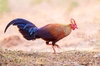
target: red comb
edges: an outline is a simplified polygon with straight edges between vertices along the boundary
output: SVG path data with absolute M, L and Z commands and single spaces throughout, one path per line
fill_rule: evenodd
M 76 24 L 75 20 L 72 18 L 71 17 L 70 21 L 72 24 Z

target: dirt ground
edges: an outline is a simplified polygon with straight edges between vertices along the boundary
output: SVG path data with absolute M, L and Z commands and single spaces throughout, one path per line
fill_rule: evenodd
M 2 0 L 0 0 L 0 64 L 3 66 L 14 66 L 12 65 L 19 66 L 100 66 L 100 1 L 98 0 L 5 0 L 3 1 L 7 1 L 6 3 L 7 7 L 5 7 L 4 3 L 2 3 L 1 2 Z M 38 39 L 34 41 L 29 41 L 25 40 L 22 36 L 18 31 L 18 28 L 14 26 L 10 26 L 7 31 L 8 32 L 4 33 L 5 26 L 12 20 L 16 18 L 23 18 L 30 21 L 36 25 L 36 26 L 41 27 L 45 25 L 50 23 L 54 23 L 69 24 L 71 18 L 75 19 L 76 23 L 77 23 L 78 29 L 72 31 L 70 35 L 57 42 L 57 44 L 62 48 L 60 49 L 56 48 L 57 54 L 53 54 L 53 50 L 52 50 L 51 46 L 47 46 L 43 40 L 42 39 Z M 1 5 L 3 4 L 4 6 L 2 9 L 8 9 L 8 10 L 1 13 Z
M 62 52 L 55 54 L 54 54 L 50 52 L 30 52 L 16 51 L 4 50 L 0 50 L 0 65 L 3 66 L 100 66 L 100 52 L 95 52 L 79 51 L 70 51 Z

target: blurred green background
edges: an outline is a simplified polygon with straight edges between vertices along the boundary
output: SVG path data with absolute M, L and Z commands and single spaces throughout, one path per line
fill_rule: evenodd
M 23 5 L 26 1 L 28 5 L 34 6 L 39 4 L 43 2 L 45 2 L 50 5 L 60 7 L 58 6 L 68 5 L 72 8 L 76 7 L 80 4 L 77 2 L 77 0 L 76 1 L 72 0 L 68 1 L 70 0 L 62 0 L 64 1 L 60 0 L 54 0 L 56 1 L 52 0 L 17 0 L 19 1 L 15 0 L 14 1 L 12 0 L 0 0 L 0 13 L 6 12 L 10 12 L 10 8 L 11 10 L 10 5 L 11 4 L 18 6 L 20 5 L 16 5 L 19 4 L 21 5 L 19 6 L 23 6 Z M 26 7 L 25 5 L 24 7 Z M 15 8 L 16 8 L 16 7 L 15 6 Z M 19 7 L 19 8 L 20 8 L 21 7 Z

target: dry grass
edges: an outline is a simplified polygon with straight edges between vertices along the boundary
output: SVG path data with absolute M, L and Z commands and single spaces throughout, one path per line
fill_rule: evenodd
M 16 51 L 4 50 L 0 50 L 0 62 L 1 66 L 100 66 L 100 52 L 95 52 L 79 51 L 68 51 L 62 52 L 55 54 L 54 54 L 50 52 L 30 52 Z

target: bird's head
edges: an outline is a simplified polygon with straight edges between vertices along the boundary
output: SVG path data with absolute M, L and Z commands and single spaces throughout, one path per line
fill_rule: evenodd
M 76 30 L 74 29 L 78 29 L 77 25 L 74 19 L 71 18 L 70 20 L 71 24 L 69 25 L 71 25 L 71 29 Z

